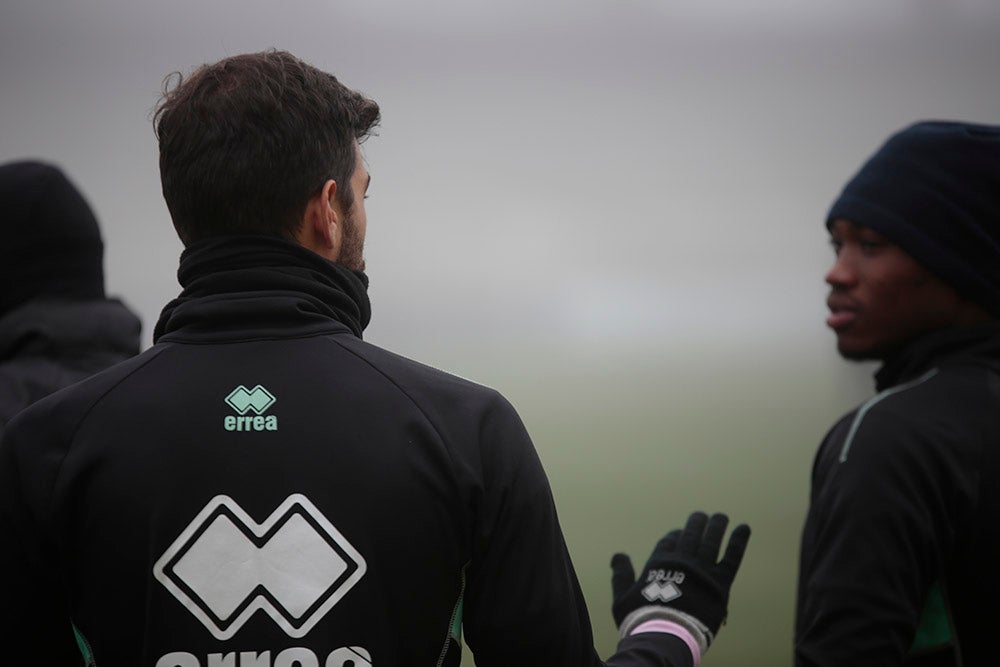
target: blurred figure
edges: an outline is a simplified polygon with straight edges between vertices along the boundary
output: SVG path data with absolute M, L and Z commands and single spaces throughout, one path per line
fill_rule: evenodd
M 381 117 L 377 104 L 285 51 L 235 56 L 201 68 L 168 89 L 155 115 L 164 195 L 184 249 L 178 274 L 183 291 L 160 315 L 151 350 L 23 412 L 10 426 L 0 447 L 0 595 L 0 644 L 31 647 L 34 664 L 54 665 L 75 655 L 68 620 L 72 617 L 100 667 L 194 667 L 252 665 L 315 667 L 458 665 L 463 630 L 480 666 L 597 667 L 589 614 L 564 542 L 548 482 L 530 439 L 513 407 L 497 392 L 375 347 L 361 339 L 371 314 L 363 254 L 369 174 L 359 146 Z M 723 548 L 728 518 L 695 512 L 683 528 L 667 533 L 638 574 L 625 554 L 613 556 L 613 613 L 622 637 L 610 666 L 693 667 L 725 620 L 729 592 L 751 531 L 738 525 Z
M 875 379 L 877 394 L 839 421 L 824 438 L 815 460 L 810 507 L 802 539 L 795 653 L 797 666 L 995 665 L 996 600 L 1000 597 L 1000 581 L 992 576 L 1000 555 L 1000 127 L 954 122 L 921 122 L 896 133 L 869 159 L 833 204 L 826 221 L 836 257 L 825 281 L 830 285 L 828 326 L 835 332 L 838 350 L 844 358 L 881 360 Z
M 37 161 L 20 161 L 0 165 L 0 209 L 4 218 L 5 237 L 0 246 L 0 432 L 13 415 L 46 395 L 138 353 L 141 321 L 120 301 L 105 298 L 103 268 L 103 244 L 96 218 L 80 193 L 57 167 Z

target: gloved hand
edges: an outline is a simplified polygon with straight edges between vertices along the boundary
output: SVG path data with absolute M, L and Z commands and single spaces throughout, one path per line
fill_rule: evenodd
M 621 553 L 615 554 L 611 560 L 613 600 L 612 611 L 622 637 L 628 636 L 635 627 L 648 620 L 661 619 L 677 622 L 692 632 L 704 652 L 726 618 L 729 591 L 744 554 L 750 535 L 750 528 L 743 523 L 734 529 L 722 560 L 717 562 L 720 547 L 728 522 L 728 516 L 715 513 L 710 520 L 704 512 L 691 513 L 684 530 L 672 530 L 657 543 L 638 580 L 629 557 Z

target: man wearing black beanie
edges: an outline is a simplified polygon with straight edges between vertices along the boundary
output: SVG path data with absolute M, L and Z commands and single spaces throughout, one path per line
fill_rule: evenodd
M 819 448 L 814 464 L 810 507 L 802 538 L 795 646 L 795 665 L 983 665 L 995 663 L 996 600 L 1000 598 L 1000 581 L 993 575 L 1000 558 L 1000 127 L 956 122 L 921 122 L 895 133 L 862 167 L 833 204 L 826 221 L 836 258 L 825 278 L 830 287 L 828 325 L 836 334 L 838 350 L 844 358 L 882 361 L 875 378 L 878 393 L 834 425 Z
M 0 165 L 0 210 L 3 216 L 3 241 L 0 245 L 0 431 L 14 414 L 48 394 L 132 356 L 139 352 L 140 321 L 119 301 L 105 298 L 103 268 L 103 245 L 96 217 L 80 193 L 57 167 L 37 161 L 19 161 Z

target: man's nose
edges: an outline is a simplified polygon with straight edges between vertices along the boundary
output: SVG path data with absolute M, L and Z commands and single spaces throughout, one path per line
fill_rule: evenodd
M 846 252 L 842 250 L 835 259 L 832 265 L 827 272 L 825 278 L 826 283 L 833 287 L 846 287 L 854 284 L 856 280 L 856 273 L 850 262 Z

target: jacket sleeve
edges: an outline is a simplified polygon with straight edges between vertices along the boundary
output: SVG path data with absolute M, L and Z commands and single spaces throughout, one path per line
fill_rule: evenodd
M 857 667 L 901 665 L 913 641 L 927 592 L 943 572 L 963 516 L 969 516 L 978 483 L 975 461 L 952 422 L 933 418 L 910 402 L 886 401 L 860 417 L 850 416 L 833 428 L 821 447 L 815 463 L 811 504 L 803 534 L 796 625 L 795 664 L 799 667 L 850 665 Z
M 486 416 L 481 427 L 481 455 L 484 485 L 480 502 L 465 600 L 464 631 L 479 667 L 508 667 L 512 665 L 548 667 L 592 667 L 604 664 L 595 652 L 588 611 L 560 529 L 549 484 L 529 437 L 514 410 L 500 398 L 500 405 Z M 683 641 L 669 634 L 646 633 L 623 639 L 618 652 L 606 664 L 618 667 L 691 667 L 692 654 Z
M 58 451 L 48 450 L 42 439 L 30 437 L 20 426 L 28 424 L 16 418 L 7 428 L 0 443 L 0 577 L 0 646 L 6 656 L 18 656 L 17 664 L 59 667 L 82 664 L 72 629 L 65 578 L 57 556 L 59 548 L 51 536 L 46 519 L 46 499 L 61 457 Z M 33 450 L 35 456 L 22 455 Z

